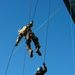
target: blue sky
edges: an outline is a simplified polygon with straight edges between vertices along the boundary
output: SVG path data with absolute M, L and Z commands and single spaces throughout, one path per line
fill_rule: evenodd
M 67 10 L 65 4 L 64 6 L 63 0 L 51 0 L 50 11 L 49 26 L 47 42 L 46 55 L 46 60 L 45 60 L 48 70 L 48 72 L 44 75 L 74 75 L 75 73 L 75 63 L 74 65 L 75 59 L 75 25 L 70 16 Z M 1 41 L 0 48 L 0 75 L 5 75 L 5 73 L 9 58 L 10 55 L 16 40 L 18 32 L 17 32 L 19 28 L 23 26 L 28 23 L 29 12 L 30 4 L 30 0 L 0 0 L 0 43 Z M 42 56 L 41 57 L 36 54 L 35 52 L 35 48 L 33 42 L 32 44 L 32 48 L 34 52 L 34 54 L 33 58 L 29 58 L 29 54 L 25 46 L 26 46 L 25 42 L 25 38 L 23 38 L 15 49 L 8 69 L 7 75 L 22 75 L 23 70 L 24 58 L 24 51 L 26 50 L 26 54 L 25 65 L 24 75 L 34 75 L 38 66 L 41 66 L 43 61 L 44 61 L 44 57 L 45 47 L 46 41 L 45 43 L 46 38 L 46 34 L 47 22 L 46 22 L 48 18 L 49 2 L 49 0 L 39 0 L 37 8 L 34 19 L 34 24 L 32 28 L 32 29 L 35 33 L 35 35 L 39 38 L 39 42 L 41 46 L 40 51 L 42 52 Z M 30 20 L 32 20 L 33 15 L 35 7 L 36 1 L 38 0 L 32 0 L 32 4 L 31 11 Z

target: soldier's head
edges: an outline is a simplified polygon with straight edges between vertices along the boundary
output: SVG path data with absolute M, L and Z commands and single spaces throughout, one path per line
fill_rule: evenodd
M 43 69 L 41 68 L 43 67 L 38 67 L 37 70 L 38 73 L 41 73 Z
M 30 26 L 32 27 L 33 25 L 33 21 L 29 22 Z
M 33 24 L 33 21 L 32 21 L 28 24 Z

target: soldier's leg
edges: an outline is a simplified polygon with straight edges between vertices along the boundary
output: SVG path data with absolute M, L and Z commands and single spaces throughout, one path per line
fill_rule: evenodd
M 17 40 L 16 41 L 15 46 L 17 46 L 23 36 L 22 34 L 18 34 Z
M 32 39 L 34 43 L 34 44 L 36 47 L 36 53 L 38 53 L 38 55 L 42 56 L 40 55 L 42 55 L 40 51 L 39 52 L 40 46 L 38 40 L 38 39 L 33 33 Z
M 31 48 L 31 44 L 30 46 L 31 42 L 30 36 L 26 36 L 26 47 L 30 54 L 30 57 L 33 57 L 33 50 Z

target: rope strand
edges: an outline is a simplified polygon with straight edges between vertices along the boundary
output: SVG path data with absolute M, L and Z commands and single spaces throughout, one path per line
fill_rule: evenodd
M 35 15 L 38 3 L 38 0 L 37 0 L 34 12 L 32 20 L 34 20 Z
M 25 67 L 26 55 L 26 49 L 24 52 L 24 62 L 23 67 L 23 71 L 22 75 L 24 75 Z
M 32 4 L 32 0 L 30 0 L 30 6 L 29 13 L 28 22 L 30 22 L 31 10 Z
M 45 43 L 46 41 L 45 46 L 45 50 L 44 59 L 44 63 L 46 58 L 47 44 L 48 38 L 49 24 L 49 21 L 50 20 L 48 20 L 47 25 L 46 35 L 46 39 Z M 48 18 L 49 19 L 50 11 L 51 5 L 51 0 L 50 0 L 49 5 L 48 17 Z
M 72 51 L 73 63 L 73 75 L 75 74 L 75 67 L 74 54 L 74 43 L 73 32 L 72 19 L 71 20 L 72 13 L 71 4 L 71 0 L 70 1 L 70 11 L 71 17 L 70 15 L 71 23 L 71 32 L 72 44 Z
M 35 34 L 41 27 L 42 29 L 42 26 L 46 25 L 44 24 L 48 22 L 48 20 L 49 20 L 60 10 L 62 6 L 60 7 L 50 16 L 48 16 L 50 17 L 46 19 L 35 31 Z
M 7 72 L 9 67 L 10 61 L 12 57 L 13 51 L 14 53 L 15 45 L 13 48 L 10 56 L 9 59 L 6 70 L 5 75 L 7 75 Z

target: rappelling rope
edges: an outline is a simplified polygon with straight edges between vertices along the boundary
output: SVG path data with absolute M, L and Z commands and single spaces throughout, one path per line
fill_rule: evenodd
M 26 58 L 26 49 L 24 52 L 24 58 L 23 69 L 22 75 L 24 75 L 25 70 L 25 66 Z
M 74 54 L 74 40 L 73 35 L 74 37 L 73 33 L 73 29 L 72 20 L 71 18 L 72 14 L 71 4 L 71 0 L 70 1 L 70 11 L 71 17 L 70 15 L 71 23 L 71 32 L 72 44 L 72 51 L 73 63 L 73 75 L 75 75 L 75 67 Z
M 12 57 L 15 47 L 15 45 L 13 48 L 10 56 L 9 59 L 6 69 L 5 75 L 7 75 L 8 68 Z
M 20 44 L 20 46 L 16 49 L 15 50 L 13 53 L 14 54 L 17 50 L 18 52 L 18 50 L 24 43 L 24 42 Z M 8 58 L 10 58 L 10 55 L 4 60 L 3 59 L 2 65 L 7 59 Z M 0 64 L 1 64 L 1 63 L 0 62 Z
M 25 70 L 25 66 L 26 56 L 26 49 L 24 52 L 24 59 L 23 68 L 22 75 L 24 75 Z M 30 0 L 30 2 L 29 13 L 28 22 L 30 22 L 31 11 L 32 7 L 32 0 Z M 24 45 L 24 42 L 23 43 Z
M 38 3 L 38 0 L 36 2 L 36 4 L 33 15 L 32 20 L 34 20 L 35 15 Z
M 48 37 L 49 25 L 49 19 L 48 21 L 47 24 L 46 36 L 45 44 L 45 48 L 44 59 L 44 63 L 46 58 L 47 44 L 48 42 Z M 49 8 L 48 15 L 48 20 L 49 18 L 50 14 L 51 4 L 51 0 L 49 2 Z
M 30 2 L 29 13 L 28 22 L 30 22 L 31 11 L 32 5 L 32 0 L 30 0 Z
M 44 27 L 45 23 L 47 23 L 58 11 L 63 7 L 61 6 L 50 16 L 48 16 L 50 17 L 46 19 L 35 31 L 35 33 L 41 28 L 42 28 L 43 25 Z
M 30 4 L 29 11 L 29 17 L 28 22 L 30 22 L 31 11 L 32 7 L 32 0 L 30 0 Z M 35 15 L 38 3 L 38 0 L 36 2 L 36 3 L 33 15 L 32 20 L 34 20 Z
M 22 75 L 24 75 L 25 67 L 26 55 L 26 51 L 25 49 L 24 55 L 24 59 L 23 70 Z M 30 11 L 29 16 L 29 20 L 28 21 L 30 22 L 31 10 L 32 4 L 32 0 L 30 0 L 30 8 L 29 13 Z M 38 0 L 37 0 L 34 12 L 32 20 L 33 20 L 35 15 L 37 6 L 38 4 Z

